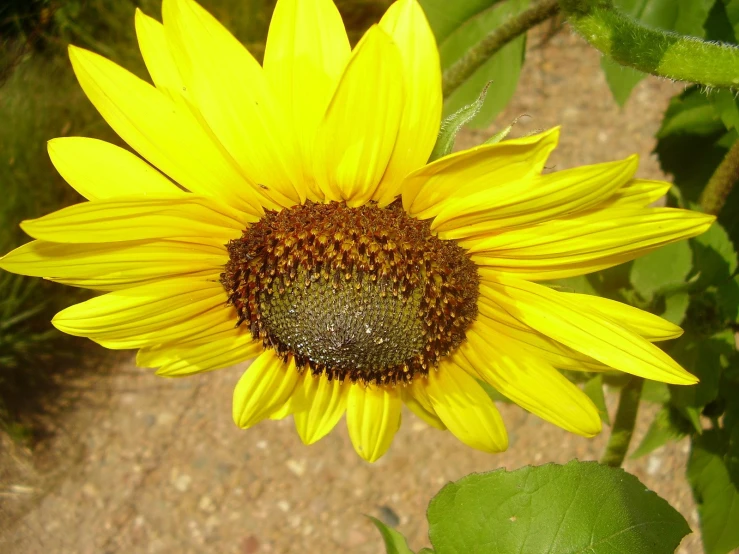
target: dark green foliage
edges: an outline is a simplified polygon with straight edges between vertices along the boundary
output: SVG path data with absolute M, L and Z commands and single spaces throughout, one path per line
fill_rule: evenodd
M 729 439 L 727 432 L 714 429 L 694 438 L 687 474 L 693 488 L 700 517 L 703 543 L 706 554 L 725 554 L 739 547 L 739 528 L 736 524 L 739 519 L 739 491 L 736 480 L 732 481 L 727 462 Z

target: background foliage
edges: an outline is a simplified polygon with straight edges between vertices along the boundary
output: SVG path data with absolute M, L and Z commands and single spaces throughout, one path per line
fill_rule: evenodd
M 556 287 L 618 299 L 660 315 L 687 329 L 684 336 L 665 345 L 667 351 L 702 381 L 689 389 L 646 382 L 640 398 L 661 406 L 644 440 L 633 450 L 632 457 L 644 456 L 669 441 L 690 437 L 691 453 L 687 475 L 698 505 L 705 552 L 723 554 L 739 547 L 739 381 L 735 334 L 739 319 L 739 279 L 736 275 L 739 240 L 739 190 L 730 194 L 715 226 L 703 236 L 667 247 L 626 265 L 586 277 L 559 281 Z M 48 138 L 73 135 L 94 136 L 120 144 L 75 84 L 64 50 L 69 42 L 95 50 L 143 76 L 144 68 L 135 43 L 133 25 L 120 25 L 131 20 L 135 6 L 157 16 L 158 0 L 9 0 L 0 5 L 0 113 L 4 119 L 0 129 L 0 254 L 25 241 L 17 226 L 19 220 L 34 217 L 80 200 L 54 171 L 43 149 Z M 592 463 L 571 463 L 564 466 L 549 465 L 470 476 L 446 487 L 432 500 L 428 515 L 435 552 L 539 551 L 538 540 L 552 552 L 672 552 L 689 529 L 680 515 L 624 471 Z M 33 420 L 55 397 L 57 377 L 79 367 L 78 352 L 90 353 L 90 343 L 59 336 L 47 323 L 55 311 L 84 294 L 48 283 L 3 274 L 0 278 L 0 423 L 21 439 L 34 429 Z M 739 136 L 739 103 L 733 91 L 689 87 L 672 100 L 659 131 L 656 151 L 662 167 L 676 183 L 667 201 L 670 205 L 697 208 L 702 189 Z M 536 0 L 421 0 L 436 35 L 444 68 L 449 67 L 496 27 L 526 11 Z M 617 8 L 650 26 L 712 41 L 739 44 L 739 0 L 616 0 Z M 488 82 L 488 92 L 465 116 L 472 127 L 487 128 L 513 96 L 524 59 L 526 35 L 522 34 L 496 53 L 445 100 L 445 116 L 475 102 Z M 274 0 L 202 0 L 203 4 L 259 56 Z M 361 30 L 381 15 L 391 0 L 345 0 L 337 2 L 355 42 Z M 603 58 L 603 70 L 616 102 L 623 105 L 644 74 Z M 585 375 L 584 390 L 604 408 L 603 386 L 624 387 L 626 377 L 607 375 Z M 410 553 L 401 535 L 375 520 L 389 552 Z M 550 20 L 552 30 L 562 25 L 562 17 Z

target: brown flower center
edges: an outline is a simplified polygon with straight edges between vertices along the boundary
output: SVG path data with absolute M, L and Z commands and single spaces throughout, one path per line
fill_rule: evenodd
M 440 240 L 431 234 L 428 222 L 411 219 L 397 202 L 384 209 L 372 204 L 352 209 L 341 203 L 317 204 L 311 202 L 277 212 L 271 211 L 227 245 L 230 257 L 221 279 L 231 305 L 238 311 L 238 324 L 248 323 L 252 334 L 286 360 L 291 354 L 300 368 L 309 367 L 316 376 L 325 371 L 329 377 L 369 383 L 396 384 L 426 373 L 464 340 L 466 331 L 476 317 L 479 280 L 475 265 L 456 242 Z

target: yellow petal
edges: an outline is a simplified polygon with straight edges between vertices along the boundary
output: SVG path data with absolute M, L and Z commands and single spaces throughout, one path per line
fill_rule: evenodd
M 425 389 L 436 413 L 446 426 L 460 441 L 476 449 L 491 453 L 505 451 L 508 446 L 508 437 L 501 417 L 492 400 L 473 377 L 447 359 L 439 368 L 431 370 L 425 383 Z
M 604 203 L 604 207 L 646 207 L 666 195 L 672 186 L 671 184 L 663 181 L 656 181 L 640 179 L 634 179 L 621 187 Z
M 312 162 L 317 130 L 351 52 L 349 43 L 340 14 L 331 0 L 279 0 L 272 15 L 264 58 L 264 72 L 291 131 L 290 135 L 296 142 L 296 151 L 302 177 L 315 191 L 317 197 L 323 196 L 313 181 Z
M 559 135 L 559 129 L 555 128 L 540 134 L 480 146 L 444 157 L 408 175 L 402 184 L 403 207 L 410 215 L 422 219 L 430 218 L 438 214 L 446 202 L 456 198 L 491 188 L 497 184 L 520 180 L 539 175 L 550 152 L 556 147 Z
M 256 214 L 262 213 L 258 192 L 250 186 L 242 175 L 190 113 L 184 110 L 163 93 L 105 58 L 80 48 L 70 46 L 69 52 L 74 71 L 86 95 L 111 127 L 136 151 L 179 184 L 194 193 L 217 197 L 238 208 Z
M 202 314 L 212 309 L 218 309 L 225 314 L 231 314 L 231 309 L 225 306 L 226 294 L 214 275 L 212 279 L 194 279 L 187 277 L 162 281 L 112 292 L 72 306 L 58 313 L 51 322 L 60 330 L 71 335 L 88 337 L 100 341 L 146 337 L 161 331 L 166 335 L 179 327 L 187 329 L 196 329 L 204 323 Z
M 590 310 L 610 319 L 640 335 L 651 342 L 674 339 L 682 335 L 683 331 L 680 327 L 658 316 L 623 303 L 593 295 L 569 293 L 567 299 L 580 306 L 584 310 Z
M 284 419 L 289 416 L 294 412 L 294 404 L 295 396 L 293 395 L 280 407 L 279 407 L 268 415 L 268 418 L 272 420 L 280 420 Z M 303 379 L 305 375 L 301 375 L 301 379 Z M 300 385 L 300 380 L 296 387 Z
M 157 368 L 156 374 L 160 376 L 173 377 L 180 377 L 232 366 L 257 357 L 264 349 L 260 340 L 254 340 L 249 333 L 245 333 L 240 336 L 193 346 L 172 349 L 169 354 L 174 358 Z
M 185 319 L 169 325 L 158 326 L 147 330 L 133 328 L 115 329 L 88 337 L 107 349 L 140 349 L 168 343 L 193 343 L 210 334 L 214 328 L 223 329 L 224 325 L 233 328 L 238 317 L 234 309 L 225 306 L 223 300 L 209 305 L 205 303 L 195 308 L 204 308 L 200 311 L 192 314 L 190 319 Z
M 249 428 L 267 417 L 279 407 L 284 405 L 293 393 L 299 377 L 294 361 L 291 357 L 288 363 L 284 363 L 272 349 L 263 352 L 247 369 L 239 380 L 235 388 L 233 398 L 233 420 L 241 428 Z
M 441 430 L 446 430 L 446 427 L 436 413 L 426 392 L 425 387 L 425 381 L 421 379 L 415 379 L 411 385 L 401 388 L 401 397 L 406 406 L 417 416 L 431 426 Z
M 350 207 L 362 205 L 371 199 L 384 174 L 393 151 L 403 110 L 403 96 L 402 65 L 398 49 L 387 34 L 374 25 L 365 35 L 355 49 L 335 92 L 319 129 L 316 148 L 315 171 L 319 185 L 328 199 L 338 201 L 345 200 Z
M 624 160 L 569 169 L 518 181 L 493 183 L 486 189 L 443 203 L 442 209 L 432 222 L 431 229 L 437 231 L 442 239 L 455 239 L 499 231 L 508 227 L 541 222 L 593 208 L 611 196 L 614 192 L 631 179 L 638 166 L 638 158 L 633 156 Z
M 68 244 L 40 241 L 34 241 L 21 246 L 0 259 L 0 268 L 16 273 L 44 278 L 70 285 L 102 290 L 114 290 L 143 284 L 147 282 L 188 274 L 192 276 L 205 273 L 217 275 L 229 259 L 225 247 L 193 242 L 162 240 L 158 241 L 132 241 L 113 243 L 79 244 Z
M 505 323 L 496 315 L 492 317 L 481 309 L 474 326 L 480 325 L 484 328 L 492 328 L 500 334 L 505 335 L 505 341 L 512 343 L 519 347 L 544 360 L 555 368 L 573 371 L 584 371 L 591 372 L 612 371 L 611 368 L 560 343 L 542 334 L 527 326 L 523 326 L 519 321 L 517 326 Z M 484 306 L 484 299 L 480 298 L 479 306 Z
M 402 76 L 404 81 L 405 97 L 403 112 L 394 150 L 381 184 L 372 198 L 383 207 L 393 201 L 400 193 L 401 182 L 407 174 L 425 164 L 435 144 L 440 124 L 442 103 L 440 62 L 435 38 L 420 4 L 415 0 L 397 0 L 387 11 L 380 22 L 380 28 L 387 32 L 398 46 L 403 66 Z
M 325 372 L 318 377 L 311 375 L 310 370 L 305 369 L 306 375 L 296 389 L 295 395 L 305 397 L 305 402 L 298 404 L 299 408 L 294 410 L 294 419 L 296 428 L 303 443 L 309 445 L 321 439 L 331 431 L 345 412 L 350 384 L 334 379 L 329 380 Z
M 99 243 L 170 238 L 174 239 L 191 237 L 195 239 L 203 237 L 222 241 L 222 244 L 239 237 L 249 221 L 254 219 L 209 199 L 189 194 L 185 195 L 173 194 L 169 195 L 160 194 L 155 195 L 132 197 L 122 197 L 78 204 L 57 211 L 37 219 L 23 221 L 20 226 L 27 234 L 35 238 L 56 242 L 79 243 Z
M 347 423 L 350 439 L 356 451 L 362 458 L 371 463 L 383 456 L 390 446 L 394 436 L 400 425 L 402 403 L 397 392 L 394 388 L 380 387 L 372 385 L 352 384 L 349 389 L 347 405 Z
M 492 267 L 499 272 L 513 274 L 529 280 L 545 280 L 562 278 L 590 273 L 632 260 L 664 245 L 698 235 L 706 231 L 716 218 L 697 212 L 667 208 L 653 208 L 633 209 L 610 209 L 510 230 L 482 238 L 461 240 L 459 244 L 473 254 L 472 259 L 480 266 Z
M 173 349 L 193 347 L 204 343 L 236 338 L 246 334 L 250 334 L 249 328 L 243 325 L 236 327 L 235 323 L 238 319 L 236 312 L 233 308 L 226 308 L 222 303 L 202 313 L 189 325 L 189 329 L 185 329 L 176 325 L 164 332 L 156 332 L 156 340 L 141 340 L 131 348 L 140 348 L 136 359 L 143 365 L 154 367 L 162 365 L 176 359 L 169 354 Z
M 457 350 L 468 362 L 470 366 L 480 377 L 498 390 L 503 395 L 540 417 L 571 432 L 590 438 L 601 431 L 601 421 L 597 409 L 593 403 L 583 392 L 545 361 L 531 354 L 491 329 L 479 326 L 466 332 L 468 340 Z
M 698 380 L 681 367 L 664 352 L 632 331 L 593 311 L 582 310 L 579 304 L 570 301 L 567 293 L 561 293 L 544 286 L 508 276 L 498 275 L 494 281 L 488 277 L 480 288 L 480 292 L 504 308 L 512 315 L 532 328 L 573 349 L 591 357 L 615 369 L 646 378 L 674 384 L 693 384 Z
M 49 155 L 53 164 L 62 177 L 78 192 L 89 200 L 95 200 L 140 194 L 185 193 L 155 169 L 129 151 L 101 140 L 81 137 L 66 137 L 49 140 L 47 147 Z
M 163 25 L 154 19 L 144 14 L 138 7 L 135 14 L 135 27 L 140 50 L 148 71 L 157 88 L 168 95 L 175 103 L 183 103 L 183 97 L 186 93 L 186 87 L 171 54 Z
M 228 321 L 228 325 L 217 325 L 188 339 L 169 342 L 162 342 L 144 347 L 137 351 L 136 362 L 140 367 L 158 367 L 178 359 L 181 352 L 188 351 L 206 343 L 211 343 L 244 340 L 241 336 L 246 335 L 250 336 L 249 330 L 244 326 L 235 327 L 233 319 Z
M 305 187 L 297 181 L 296 169 L 289 164 L 295 159 L 293 144 L 288 134 L 289 128 L 272 97 L 272 92 L 261 67 L 246 49 L 213 16 L 192 0 L 164 0 L 162 7 L 165 31 L 173 57 L 187 88 L 204 120 L 252 184 L 267 186 L 266 193 L 286 206 L 305 201 Z

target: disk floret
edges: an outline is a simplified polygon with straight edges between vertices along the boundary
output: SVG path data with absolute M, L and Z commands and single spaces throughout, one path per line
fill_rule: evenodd
M 324 372 L 331 378 L 348 378 L 354 382 L 396 384 L 426 373 L 465 339 L 465 333 L 477 315 L 478 277 L 475 264 L 455 241 L 443 241 L 431 234 L 428 223 L 409 217 L 398 203 L 382 209 L 373 203 L 352 209 L 339 202 L 320 204 L 310 202 L 277 212 L 271 211 L 227 245 L 230 258 L 220 279 L 238 316 L 238 325 L 248 324 L 252 335 L 274 350 L 285 360 L 293 356 L 299 368 L 309 368 L 315 376 Z

